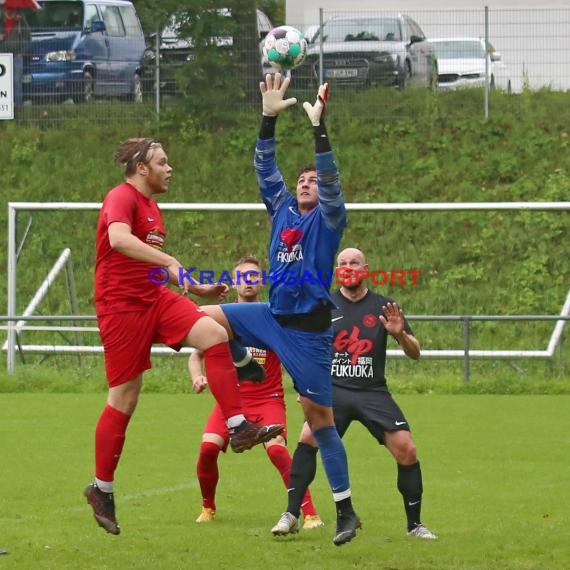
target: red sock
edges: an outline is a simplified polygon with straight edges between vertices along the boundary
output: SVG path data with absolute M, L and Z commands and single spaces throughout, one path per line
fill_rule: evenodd
M 216 509 L 215 500 L 216 489 L 219 478 L 219 473 L 217 461 L 219 454 L 221 450 L 219 446 L 211 442 L 202 442 L 201 444 L 197 466 L 197 474 L 202 496 L 202 506 L 207 508 Z
M 268 447 L 267 448 L 267 453 L 271 461 L 278 470 L 287 489 L 289 485 L 292 459 L 287 448 L 281 445 L 273 445 Z M 304 516 L 312 516 L 318 514 L 312 502 L 310 492 L 308 488 L 303 497 L 301 509 Z
M 226 419 L 242 413 L 242 405 L 238 385 L 237 374 L 235 370 L 228 343 L 224 342 L 213 346 L 204 351 L 206 373 L 208 380 L 208 385 L 212 393 L 219 404 Z
M 112 482 L 114 479 L 114 473 L 117 467 L 121 454 L 125 440 L 126 429 L 131 418 L 132 417 L 108 405 L 106 405 L 100 417 L 96 427 L 95 436 L 95 477 L 104 481 Z

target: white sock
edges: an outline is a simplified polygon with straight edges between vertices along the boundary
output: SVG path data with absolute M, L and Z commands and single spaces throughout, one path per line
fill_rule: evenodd
M 113 493 L 113 481 L 109 482 L 103 481 L 97 478 L 95 478 L 95 483 L 98 488 L 103 492 L 108 493 Z
M 245 421 L 245 416 L 242 414 L 238 414 L 227 419 L 226 422 L 228 428 L 231 429 L 237 427 L 243 422 Z

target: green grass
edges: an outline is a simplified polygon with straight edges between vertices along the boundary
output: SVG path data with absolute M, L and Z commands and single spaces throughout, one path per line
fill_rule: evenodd
M 346 437 L 354 501 L 365 526 L 353 543 L 339 549 L 331 544 L 335 516 L 321 467 L 312 491 L 326 528 L 302 532 L 296 537 L 276 540 L 268 532 L 285 506 L 285 492 L 277 474 L 260 449 L 221 458 L 221 479 L 218 492 L 218 517 L 212 525 L 195 525 L 201 499 L 195 476 L 195 464 L 202 426 L 212 403 L 211 397 L 186 394 L 144 394 L 131 426 L 117 477 L 117 504 L 123 535 L 114 538 L 97 528 L 80 493 L 91 477 L 93 428 L 105 400 L 104 392 L 88 394 L 0 393 L 0 431 L 2 439 L 0 546 L 10 552 L 0 559 L 0 568 L 88 569 L 157 568 L 279 568 L 472 569 L 561 569 L 570 567 L 570 554 L 567 547 L 567 514 L 569 509 L 567 451 L 570 441 L 567 428 L 568 396 L 404 395 L 397 397 L 413 427 L 424 474 L 424 520 L 441 538 L 436 542 L 409 540 L 405 535 L 402 501 L 395 487 L 395 465 L 384 449 L 380 449 L 359 425 L 352 426 Z M 294 441 L 300 424 L 300 410 L 289 390 L 290 441 Z

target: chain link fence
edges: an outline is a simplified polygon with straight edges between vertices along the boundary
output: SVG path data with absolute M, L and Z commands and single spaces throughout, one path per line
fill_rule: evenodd
M 494 111 L 488 97 L 511 96 L 516 106 L 516 97 L 528 90 L 567 91 L 570 87 L 570 7 L 521 9 L 411 10 L 402 16 L 388 12 L 320 11 L 320 21 L 309 26 L 287 22 L 305 32 L 310 41 L 306 63 L 293 72 L 292 90 L 313 90 L 321 80 L 329 81 L 337 93 L 342 87 L 343 101 L 366 97 L 366 106 L 360 106 L 374 119 L 386 118 L 386 101 L 401 101 L 409 87 L 423 87 L 437 98 L 446 98 L 448 92 L 471 86 L 480 97 L 482 116 Z M 189 113 L 198 106 L 203 111 L 223 101 L 242 110 L 259 109 L 258 83 L 270 68 L 262 60 L 262 41 L 271 23 L 257 19 L 257 24 L 235 26 L 231 36 L 212 36 L 198 45 L 190 37 L 178 36 L 176 27 L 142 31 L 129 12 L 111 11 L 103 17 L 102 29 L 97 15 L 77 14 L 69 7 L 78 3 L 60 3 L 62 12 L 48 23 L 41 11 L 25 13 L 33 34 L 19 46 L 0 41 L 0 52 L 9 50 L 17 54 L 15 66 L 16 121 L 52 121 L 54 125 L 73 119 L 118 122 L 136 117 L 153 119 L 164 112 L 181 106 Z M 459 115 L 461 100 L 450 96 L 446 103 Z

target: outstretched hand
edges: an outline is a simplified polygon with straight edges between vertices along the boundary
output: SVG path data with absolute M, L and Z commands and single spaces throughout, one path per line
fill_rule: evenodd
M 264 116 L 276 116 L 285 109 L 297 103 L 297 98 L 283 99 L 290 82 L 290 77 L 283 78 L 279 72 L 274 74 L 267 74 L 264 82 L 260 82 L 260 90 L 262 94 L 263 106 L 262 112 Z
M 404 313 L 397 303 L 388 303 L 382 307 L 383 315 L 378 316 L 380 321 L 388 333 L 394 336 L 400 335 L 404 329 Z
M 325 83 L 319 87 L 315 104 L 311 105 L 309 102 L 304 102 L 303 107 L 307 114 L 313 126 L 319 126 L 321 121 L 324 117 L 329 95 L 329 84 Z

